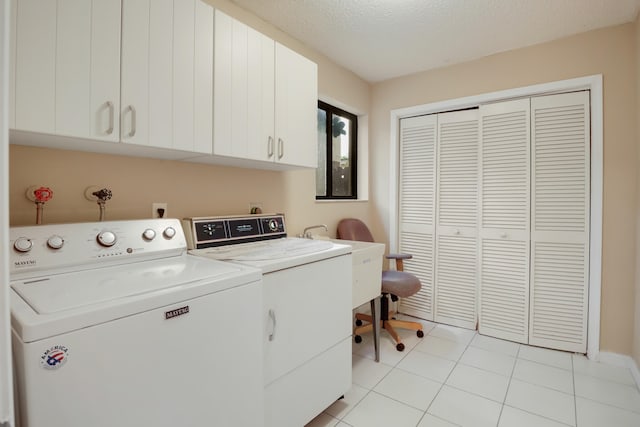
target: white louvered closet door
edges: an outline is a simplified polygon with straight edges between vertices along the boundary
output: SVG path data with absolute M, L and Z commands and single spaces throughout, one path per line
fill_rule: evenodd
M 477 286 L 478 196 L 478 162 L 479 130 L 478 109 L 439 114 L 437 128 L 437 192 L 435 287 L 435 304 L 434 321 L 467 328 L 475 329 L 477 314 Z
M 571 93 L 532 98 L 532 180 L 531 255 L 532 259 L 530 276 L 531 292 L 529 344 L 582 353 L 586 352 L 588 296 L 590 186 L 590 109 L 588 92 Z
M 413 259 L 404 262 L 405 271 L 415 274 L 420 280 L 422 289 L 412 297 L 400 299 L 400 312 L 433 321 L 434 268 L 435 191 L 436 135 L 436 114 L 402 119 L 400 123 L 400 149 L 399 252 L 413 254 Z
M 528 343 L 529 317 L 529 279 L 530 157 L 530 99 L 518 100 L 480 106 L 481 138 L 480 161 L 480 214 L 479 283 L 479 333 L 522 343 Z

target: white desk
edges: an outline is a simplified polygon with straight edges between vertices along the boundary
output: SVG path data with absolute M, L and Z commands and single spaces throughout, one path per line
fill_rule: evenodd
M 351 245 L 352 249 L 353 275 L 352 274 L 353 295 L 352 308 L 355 309 L 370 301 L 373 321 L 374 346 L 376 362 L 379 362 L 380 307 L 381 285 L 382 265 L 385 248 L 385 244 L 343 240 L 332 240 L 338 243 Z

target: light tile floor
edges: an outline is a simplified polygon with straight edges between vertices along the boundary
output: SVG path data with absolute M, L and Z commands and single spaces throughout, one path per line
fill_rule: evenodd
M 423 321 L 425 337 L 420 339 L 411 331 L 400 331 L 406 348 L 404 352 L 397 352 L 393 343 L 385 332 L 381 333 L 381 363 L 375 363 L 371 334 L 364 335 L 362 344 L 353 344 L 353 386 L 343 399 L 336 402 L 311 422 L 306 427 L 406 427 L 449 427 L 454 426 L 491 427 L 640 427 L 640 393 L 629 369 L 590 361 L 584 356 L 523 345 L 480 335 L 474 331 Z

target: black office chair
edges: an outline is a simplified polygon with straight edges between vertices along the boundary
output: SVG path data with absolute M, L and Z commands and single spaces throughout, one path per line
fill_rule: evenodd
M 389 310 L 389 297 L 394 301 L 414 295 L 420 290 L 421 284 L 418 278 L 414 275 L 403 271 L 403 260 L 413 258 L 407 254 L 390 254 L 385 257 L 396 261 L 396 270 L 386 270 L 382 272 L 381 287 L 382 296 L 381 301 L 381 325 L 394 339 L 397 351 L 403 351 L 405 347 L 394 327 L 406 329 L 415 330 L 418 337 L 423 338 L 422 324 L 417 322 L 397 320 L 393 318 L 395 313 Z M 371 232 L 363 222 L 357 219 L 349 218 L 340 220 L 337 230 L 338 239 L 370 242 L 374 242 Z M 356 327 L 354 331 L 354 337 L 356 344 L 362 341 L 361 334 L 373 330 L 372 317 L 366 314 L 356 313 Z M 363 321 L 370 322 L 363 326 Z

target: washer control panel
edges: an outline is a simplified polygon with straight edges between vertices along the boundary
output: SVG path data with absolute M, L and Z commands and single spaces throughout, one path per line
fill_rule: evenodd
M 81 268 L 82 265 L 92 265 L 109 261 L 116 261 L 122 263 L 138 261 L 141 257 L 150 258 L 165 256 L 166 252 L 186 252 L 186 240 L 179 219 L 149 219 L 139 220 L 29 226 L 10 228 L 10 275 L 24 277 L 40 271 L 71 267 Z

